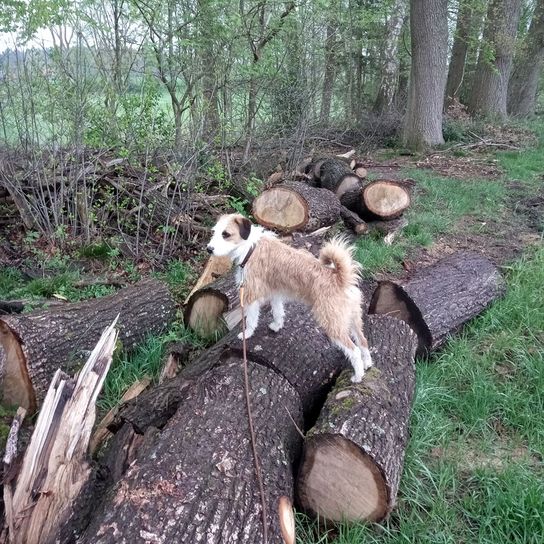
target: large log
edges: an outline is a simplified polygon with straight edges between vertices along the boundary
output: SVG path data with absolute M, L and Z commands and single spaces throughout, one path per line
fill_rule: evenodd
M 483 255 L 473 252 L 458 252 L 429 267 L 423 268 L 404 281 L 383 281 L 379 283 L 372 297 L 369 310 L 369 314 L 384 314 L 399 318 L 409 324 L 419 337 L 418 354 L 422 355 L 439 347 L 466 322 L 481 312 L 504 293 L 504 280 L 495 266 Z
M 298 303 L 288 303 L 286 307 L 285 327 L 276 333 L 267 328 L 271 318 L 269 310 L 264 311 L 254 335 L 247 342 L 247 349 L 251 358 L 272 368 L 285 377 L 297 391 L 301 399 L 305 414 L 310 420 L 324 399 L 332 381 L 342 369 L 349 368 L 349 363 L 338 348 L 334 347 L 322 330 L 318 327 L 309 310 L 305 305 Z M 209 349 L 200 357 L 183 368 L 175 378 L 149 390 L 120 408 L 119 413 L 109 430 L 116 431 L 125 423 L 130 423 L 141 435 L 150 427 L 163 427 L 176 410 L 187 389 L 195 379 L 218 361 L 224 352 L 241 353 L 242 344 L 237 335 L 239 329 L 235 328 L 220 341 Z
M 252 213 L 258 223 L 266 227 L 278 230 L 283 233 L 290 233 L 294 231 L 310 232 L 325 226 L 331 225 L 339 220 L 341 207 L 339 200 L 333 193 L 324 189 L 315 188 L 300 182 L 288 182 L 281 185 L 275 186 L 261 193 L 253 202 Z
M 14 544 L 40 544 L 55 541 L 63 525 L 72 514 L 74 505 L 80 492 L 86 484 L 91 473 L 91 469 L 88 457 L 88 445 L 95 418 L 95 404 L 110 366 L 117 339 L 115 320 L 102 335 L 86 364 L 76 378 L 70 379 L 59 368 L 54 376 L 46 396 L 16 479 L 4 482 L 4 502 L 6 506 L 6 518 L 2 542 Z
M 356 175 L 346 162 L 339 159 L 327 159 L 321 166 L 320 186 L 333 192 L 342 201 L 343 194 L 355 187 L 361 187 L 362 183 L 361 179 Z
M 149 279 L 119 291 L 113 295 L 105 297 L 22 314 L 0 316 L 0 341 L 5 353 L 4 378 L 1 391 L 6 403 L 24 406 L 32 412 L 43 398 L 51 379 L 58 368 L 70 373 L 84 361 L 95 344 L 105 326 L 113 321 L 119 313 L 120 338 L 123 348 L 131 349 L 151 334 L 157 334 L 165 329 L 175 314 L 174 301 L 166 285 L 160 281 Z
M 323 520 L 342 521 L 380 521 L 393 509 L 402 472 L 404 453 L 408 438 L 408 427 L 415 381 L 414 356 L 418 339 L 407 325 L 393 318 L 373 315 L 368 321 L 368 339 L 373 353 L 374 367 L 367 371 L 361 383 L 355 385 L 350 382 L 348 372 L 342 373 L 328 397 L 315 425 L 307 434 L 297 485 L 298 498 L 303 509 Z
M 397 218 L 410 206 L 411 200 L 409 187 L 401 182 L 390 180 L 376 180 L 365 185 L 362 193 L 365 208 L 368 212 L 378 218 L 387 220 Z
M 231 356 L 202 375 L 188 389 L 175 415 L 147 449 L 142 449 L 128 471 L 108 495 L 94 516 L 85 535 L 80 541 L 84 544 L 104 544 L 124 542 L 173 542 L 193 544 L 199 542 L 210 544 L 231 542 L 260 544 L 264 541 L 259 486 L 255 475 L 249 436 L 242 363 L 239 356 Z M 267 511 L 268 542 L 279 544 L 290 540 L 284 522 L 292 513 L 290 497 L 294 494 L 292 466 L 299 452 L 300 438 L 296 426 L 301 425 L 301 408 L 298 394 L 285 378 L 273 370 L 250 360 L 249 369 L 252 414 L 254 419 L 257 451 L 261 467 Z

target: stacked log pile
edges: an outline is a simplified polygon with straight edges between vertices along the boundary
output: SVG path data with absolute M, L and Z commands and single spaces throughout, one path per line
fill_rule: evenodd
M 376 232 L 384 235 L 386 243 L 391 244 L 395 236 L 406 226 L 407 222 L 402 216 L 411 203 L 411 180 L 402 181 L 387 179 L 366 180 L 367 172 L 362 163 L 352 158 L 353 152 L 343 156 L 329 157 L 320 157 L 305 165 L 306 182 L 298 182 L 285 181 L 285 174 L 274 179 L 274 183 L 256 198 L 253 203 L 252 214 L 260 225 L 287 233 L 298 231 L 306 232 L 325 225 L 331 225 L 340 219 L 357 235 Z

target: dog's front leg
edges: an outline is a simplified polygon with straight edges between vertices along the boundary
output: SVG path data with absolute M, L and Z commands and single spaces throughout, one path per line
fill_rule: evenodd
M 261 304 L 259 301 L 254 301 L 248 305 L 245 309 L 245 339 L 249 338 L 253 335 L 256 328 L 258 324 Z M 243 331 L 238 336 L 239 339 L 243 340 Z M 244 326 L 244 323 L 241 324 Z
M 269 328 L 275 332 L 278 332 L 284 325 L 284 319 L 285 315 L 283 298 L 279 297 L 273 297 L 271 300 L 271 306 L 273 321 L 269 324 Z

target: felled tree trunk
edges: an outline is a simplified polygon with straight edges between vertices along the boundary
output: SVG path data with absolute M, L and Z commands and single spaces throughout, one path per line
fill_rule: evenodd
M 502 295 L 504 290 L 504 280 L 495 266 L 483 255 L 473 252 L 458 252 L 434 265 L 420 270 L 407 280 L 394 282 L 388 281 L 379 282 L 371 300 L 369 314 L 384 314 L 399 318 L 411 326 L 418 336 L 418 353 L 423 354 L 440 347 L 450 335 L 459 330 L 463 324 L 480 313 L 496 299 Z
M 291 303 L 286 306 L 285 327 L 276 333 L 267 328 L 272 319 L 269 310 L 263 312 L 253 337 L 247 340 L 247 348 L 250 358 L 272 368 L 288 379 L 297 391 L 302 401 L 304 412 L 310 419 L 323 400 L 333 379 L 343 368 L 348 368 L 349 364 L 339 349 L 333 346 L 322 330 L 318 328 L 307 306 L 297 303 Z M 182 369 L 174 379 L 144 392 L 140 396 L 121 407 L 117 416 L 109 430 L 115 431 L 128 422 L 140 433 L 144 433 L 149 426 L 162 427 L 173 414 L 184 397 L 186 388 L 199 376 L 219 361 L 223 353 L 241 354 L 243 344 L 237 337 L 239 329 L 237 327 L 197 359 Z
M 348 373 L 342 373 L 328 397 L 315 425 L 307 434 L 297 485 L 299 501 L 305 510 L 323 520 L 342 521 L 380 521 L 393 509 L 398 489 L 408 437 L 408 427 L 415 382 L 414 357 L 418 339 L 407 325 L 393 318 L 380 316 L 368 318 L 368 339 L 373 353 L 374 367 L 367 371 L 361 384 L 351 384 Z
M 111 296 L 23 314 L 2 316 L 0 320 L 0 342 L 5 352 L 5 366 L 2 393 L 5 402 L 26 407 L 32 412 L 44 396 L 50 381 L 58 368 L 70 372 L 83 362 L 95 344 L 105 326 L 113 321 L 119 313 L 120 340 L 124 349 L 131 349 L 149 335 L 161 332 L 173 318 L 175 312 L 174 301 L 166 285 L 158 280 L 144 280 Z
M 341 200 L 344 193 L 352 188 L 361 186 L 361 179 L 357 176 L 346 162 L 340 159 L 333 158 L 324 161 L 321 167 L 321 171 L 320 186 L 333 192 Z
M 263 192 L 254 200 L 252 213 L 258 223 L 266 227 L 276 229 L 281 232 L 288 233 L 295 231 L 310 232 L 325 226 L 331 225 L 338 221 L 340 214 L 340 204 L 337 197 L 328 190 L 314 188 L 299 182 L 290 182 L 270 188 Z
M 366 185 L 363 190 L 362 195 L 365 210 L 375 217 L 387 220 L 399 217 L 410 205 L 411 200 L 409 188 L 400 182 L 389 180 L 375 180 Z
M 108 496 L 92 521 L 82 542 L 96 544 L 127 542 L 204 542 L 208 544 L 228 542 L 262 543 L 263 535 L 259 487 L 255 475 L 249 436 L 241 359 L 235 356 L 228 358 L 220 365 L 203 374 L 186 392 L 177 412 L 147 451 L 142 451 L 125 475 Z M 300 401 L 296 392 L 287 380 L 270 368 L 251 362 L 249 366 L 252 411 L 255 424 L 257 450 L 261 466 L 268 513 L 269 543 L 283 543 L 279 510 L 281 497 L 291 497 L 293 492 L 292 466 L 299 448 L 300 439 L 293 421 L 301 425 Z
M 60 369 L 55 373 L 43 404 L 30 442 L 17 475 L 16 481 L 9 480 L 4 483 L 4 502 L 6 506 L 6 525 L 3 537 L 12 544 L 40 544 L 55 541 L 65 521 L 71 516 L 73 507 L 81 490 L 86 484 L 91 472 L 87 451 L 90 437 L 95 418 L 95 403 L 109 369 L 116 344 L 115 320 L 102 335 L 84 367 L 75 379 L 68 378 Z

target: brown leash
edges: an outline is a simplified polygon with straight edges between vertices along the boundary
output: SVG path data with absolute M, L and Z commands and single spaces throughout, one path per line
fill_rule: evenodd
M 268 544 L 268 532 L 267 509 L 261 470 L 260 464 L 256 448 L 256 442 L 254 430 L 253 420 L 250 403 L 247 352 L 245 329 L 246 328 L 244 306 L 244 295 L 243 278 L 242 280 L 239 292 L 242 321 L 243 359 L 244 375 L 244 385 L 249 426 L 254 462 L 255 470 L 260 492 L 262 509 L 263 539 L 263 544 Z M 248 258 L 252 251 L 251 251 L 246 259 Z

